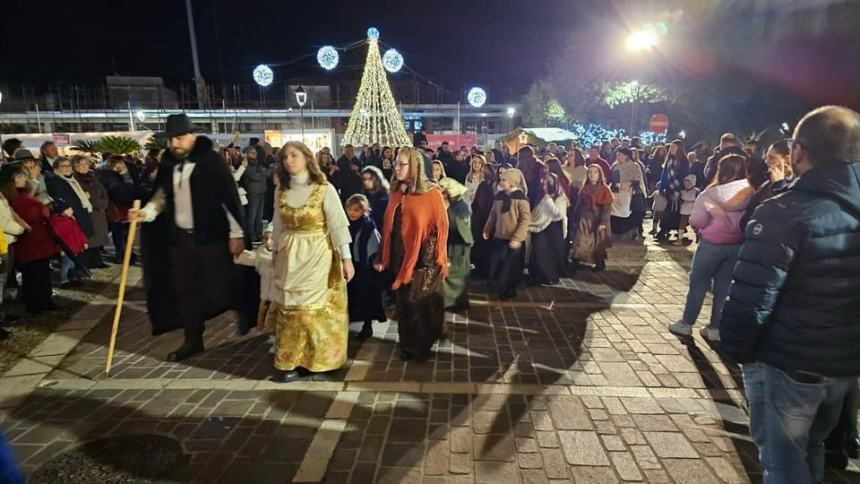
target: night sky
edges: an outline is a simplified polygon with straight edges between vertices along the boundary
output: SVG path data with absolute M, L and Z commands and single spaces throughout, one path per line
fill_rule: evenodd
M 368 25 L 378 26 L 382 42 L 401 51 L 408 67 L 422 77 L 445 83 L 475 84 L 523 95 L 533 80 L 558 69 L 582 80 L 633 76 L 655 64 L 701 79 L 731 72 L 756 77 L 807 97 L 831 101 L 859 102 L 860 63 L 860 2 L 837 0 L 696 0 L 664 2 L 592 0 L 385 0 L 381 1 L 193 0 L 202 73 L 208 83 L 250 83 L 250 70 L 259 63 L 279 64 L 316 51 L 323 44 L 339 46 L 364 38 Z M 168 83 L 190 82 L 192 69 L 184 0 L 153 0 L 37 1 L 7 0 L 3 2 L 4 27 L 0 32 L 0 85 L 99 84 L 110 74 L 163 76 Z M 658 59 L 621 59 L 625 31 L 672 11 L 684 14 L 671 24 L 667 50 Z M 365 50 L 357 48 L 341 57 L 341 65 L 329 76 L 347 80 L 359 77 Z M 275 68 L 277 79 L 321 75 L 313 54 L 303 61 Z M 841 24 L 807 28 L 829 12 Z

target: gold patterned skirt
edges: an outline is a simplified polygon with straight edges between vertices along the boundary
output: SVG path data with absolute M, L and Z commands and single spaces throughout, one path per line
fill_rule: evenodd
M 324 231 L 309 231 L 305 232 L 287 232 L 281 240 L 275 259 L 275 283 L 280 299 L 272 302 L 266 314 L 265 328 L 275 330 L 275 367 L 280 370 L 292 370 L 299 367 L 315 372 L 334 370 L 344 365 L 347 356 L 348 326 L 346 283 L 342 274 L 342 263 L 338 254 L 332 247 L 328 237 Z

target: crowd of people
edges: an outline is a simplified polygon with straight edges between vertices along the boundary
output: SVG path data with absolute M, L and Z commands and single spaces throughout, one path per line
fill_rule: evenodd
M 169 117 L 165 133 L 169 149 L 150 152 L 144 160 L 111 154 L 97 162 L 88 156 L 61 157 L 51 143 L 43 144 L 39 158 L 10 140 L 3 144 L 9 159 L 0 173 L 5 282 L 13 282 L 19 270 L 25 308 L 32 313 L 53 310 L 51 264 L 55 259 L 60 284 L 72 284 L 104 265 L 109 233 L 117 260 L 123 252 L 130 219 L 145 222 L 142 247 L 154 334 L 182 326 L 186 340 L 167 359 L 178 362 L 203 351 L 204 321 L 222 309 L 237 281 L 253 281 L 241 331 L 255 325 L 270 334 L 276 381 L 289 382 L 313 373 L 338 369 L 346 362 L 349 320 L 363 323 L 356 340 L 372 337 L 374 321 L 397 319 L 401 359 L 422 362 L 432 357 L 433 343 L 446 337 L 445 311 L 468 310 L 470 278 L 484 281 L 493 298 L 515 300 L 522 283 L 554 285 L 584 269 L 603 272 L 613 240 L 642 240 L 646 214 L 653 214 L 649 235 L 658 243 L 685 245 L 696 242 L 684 312 L 668 329 L 677 336 L 690 337 L 709 291 L 714 295 L 709 322 L 701 334 L 742 365 L 751 411 L 751 427 L 769 482 L 804 482 L 821 476 L 824 439 L 835 425 L 843 404 L 856 409 L 860 335 L 860 262 L 860 115 L 844 108 L 826 107 L 806 115 L 791 140 L 777 140 L 761 155 L 755 141 L 742 142 L 727 132 L 714 150 L 699 142 L 688 151 L 683 140 L 644 146 L 639 138 L 610 140 L 593 146 L 549 144 L 543 147 L 497 141 L 492 149 L 442 146 L 431 150 L 423 133 L 416 133 L 414 147 L 346 146 L 337 160 L 329 147 L 314 153 L 300 141 L 274 148 L 254 138 L 248 146 L 215 147 L 183 114 Z M 254 280 L 235 275 L 236 266 L 256 272 Z M 129 211 L 135 198 L 148 202 L 142 210 Z

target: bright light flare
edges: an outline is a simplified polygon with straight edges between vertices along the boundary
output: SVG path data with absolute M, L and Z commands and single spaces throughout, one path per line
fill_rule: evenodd
M 641 30 L 630 33 L 626 42 L 626 48 L 632 52 L 640 52 L 650 50 L 656 47 L 658 39 L 657 33 L 651 29 Z

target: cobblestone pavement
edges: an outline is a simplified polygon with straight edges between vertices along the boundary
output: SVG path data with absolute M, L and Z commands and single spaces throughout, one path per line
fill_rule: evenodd
M 63 327 L 70 340 L 47 348 L 5 374 L 0 389 L 6 434 L 26 472 L 32 476 L 45 463 L 85 442 L 116 435 L 159 434 L 180 442 L 185 455 L 161 480 L 165 482 L 495 482 L 623 482 L 728 483 L 761 482 L 760 471 L 750 439 L 739 371 L 728 365 L 698 335 L 685 342 L 665 332 L 665 324 L 680 315 L 686 290 L 689 249 L 620 244 L 613 251 L 606 273 L 583 272 L 555 287 L 527 287 L 517 301 L 502 303 L 487 298 L 480 283 L 473 283 L 469 312 L 449 315 L 450 339 L 438 345 L 435 358 L 423 365 L 401 362 L 396 348 L 396 322 L 377 324 L 370 341 L 350 346 L 350 364 L 340 371 L 289 384 L 270 383 L 271 359 L 263 334 L 236 337 L 228 314 L 209 323 L 206 335 L 209 352 L 182 364 L 164 363 L 164 355 L 179 343 L 180 334 L 150 337 L 140 288 L 132 289 L 124 315 L 112 375 L 104 377 L 105 346 L 112 314 L 111 297 L 98 298 Z M 92 462 L 120 474 L 132 464 L 113 455 L 90 455 Z M 854 462 L 848 471 L 828 474 L 828 483 L 860 482 L 860 471 Z

